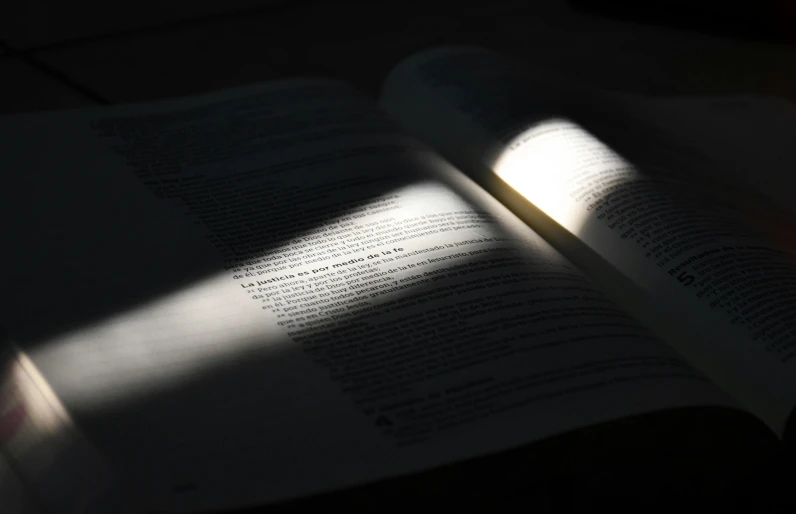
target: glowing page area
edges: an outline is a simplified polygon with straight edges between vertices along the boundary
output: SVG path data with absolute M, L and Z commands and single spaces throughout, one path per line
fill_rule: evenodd
M 665 176 L 653 177 L 641 173 L 618 154 L 575 123 L 561 119 L 551 119 L 531 126 L 514 139 L 490 166 L 496 175 L 598 254 L 639 287 L 642 297 L 636 297 L 642 318 L 682 353 L 780 433 L 794 404 L 794 336 L 787 306 L 794 302 L 791 286 L 796 278 L 792 261 L 784 252 L 762 242 L 752 232 L 698 202 L 700 197 L 680 179 Z
M 36 344 L 29 354 L 58 396 L 138 500 L 149 510 L 182 511 L 231 507 L 295 497 L 418 470 L 506 448 L 593 423 L 669 407 L 727 404 L 726 399 L 687 364 L 598 292 L 581 273 L 502 206 L 452 168 L 407 138 L 375 131 L 373 110 L 336 112 L 327 102 L 347 107 L 348 92 L 313 87 L 312 95 L 326 94 L 324 102 L 297 95 L 259 115 L 269 121 L 288 112 L 296 119 L 347 123 L 328 127 L 332 135 L 286 151 L 266 141 L 260 154 L 246 153 L 257 141 L 245 138 L 246 147 L 220 164 L 178 167 L 178 180 L 144 186 L 94 134 L 75 130 L 71 121 L 30 123 L 27 132 L 56 135 L 19 176 L 41 186 L 41 205 L 75 200 L 62 192 L 76 179 L 107 194 L 85 196 L 86 214 L 72 220 L 73 209 L 62 209 L 63 227 L 44 216 L 47 235 L 69 234 L 45 256 L 50 287 L 77 298 L 82 291 L 64 286 L 73 277 L 85 277 L 85 291 L 132 287 L 164 259 L 167 275 L 212 256 L 213 270 L 122 310 Z M 83 242 L 87 247 L 100 236 L 115 243 L 107 274 L 96 270 L 110 259 L 104 254 L 67 259 Z M 132 215 L 98 216 L 121 202 L 142 216 L 121 236 L 112 228 Z M 41 295 L 23 285 L 13 291 L 19 309 L 37 313 Z M 35 175 L 73 161 L 84 165 L 85 179 L 60 173 L 46 181 Z M 170 116 L 182 131 L 208 111 Z M 24 152 L 12 130 L 6 127 L 8 151 Z M 276 156 L 290 159 L 284 166 L 254 167 Z M 283 138 L 287 122 L 268 124 Z M 150 123 L 144 116 L 118 123 Z M 234 114 L 226 97 L 223 112 Z M 72 266 L 59 274 L 54 264 Z

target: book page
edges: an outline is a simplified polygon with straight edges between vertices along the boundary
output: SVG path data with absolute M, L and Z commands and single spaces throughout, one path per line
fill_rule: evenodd
M 613 132 L 604 120 L 620 121 L 603 95 L 566 99 L 575 90 L 555 89 L 484 50 L 448 48 L 417 55 L 398 66 L 384 85 L 382 105 L 489 189 L 595 279 L 611 297 L 630 310 L 692 362 L 780 433 L 796 401 L 796 310 L 796 268 L 790 248 L 772 234 L 784 234 L 765 225 L 768 220 L 784 212 L 765 200 L 756 202 L 757 212 L 739 211 L 739 206 L 764 197 L 748 188 L 738 201 L 739 187 L 718 195 L 717 174 L 700 176 L 696 165 L 682 168 L 650 165 L 633 145 L 641 138 L 620 137 L 634 132 L 632 126 Z M 662 162 L 686 165 L 683 159 Z M 711 162 L 701 158 L 697 163 L 707 167 Z M 753 145 L 753 137 L 741 141 Z
M 643 168 L 647 163 L 659 167 L 665 162 L 667 170 L 679 172 L 687 181 L 700 183 L 700 194 L 710 198 L 710 203 L 742 211 L 757 231 L 789 252 L 796 254 L 796 207 L 791 196 L 796 184 L 792 170 L 796 162 L 796 148 L 790 143 L 796 130 L 796 104 L 780 98 L 750 95 L 721 97 L 652 98 L 621 94 L 601 94 L 614 106 L 612 119 L 604 120 L 602 124 L 611 133 L 620 153 Z
M 499 203 L 423 145 L 408 137 L 369 98 L 333 81 L 290 81 L 176 102 L 11 118 L 0 121 L 1 155 L 15 166 L 11 187 L 2 189 L 3 232 L 10 251 L 3 255 L 4 310 L 9 327 L 73 417 L 104 454 L 132 495 L 150 510 L 179 511 L 218 509 L 292 498 L 407 473 L 503 449 L 595 423 L 669 407 L 736 404 L 605 296 L 576 268 Z

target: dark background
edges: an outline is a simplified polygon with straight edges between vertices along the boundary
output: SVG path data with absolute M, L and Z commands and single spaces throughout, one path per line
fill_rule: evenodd
M 433 0 L 415 3 L 293 0 L 121 0 L 114 2 L 20 0 L 5 2 L 0 9 L 0 112 L 7 113 L 158 99 L 215 90 L 290 75 L 324 75 L 346 79 L 375 95 L 386 73 L 403 57 L 428 46 L 456 43 L 478 44 L 511 55 L 539 73 L 556 74 L 582 85 L 651 95 L 720 94 L 750 93 L 781 96 L 796 102 L 796 9 L 791 1 L 750 2 L 740 8 L 720 2 L 654 1 L 632 6 L 610 1 L 562 0 L 483 2 Z M 536 511 L 587 511 L 612 507 L 618 501 L 647 509 L 657 507 L 727 511 L 786 511 L 792 504 L 793 456 L 754 422 L 728 412 L 686 410 L 645 416 L 564 435 L 526 448 L 400 480 L 302 501 L 282 508 L 361 508 L 404 512 L 417 508 L 506 508 L 509 504 Z
M 113 2 L 42 0 L 8 0 L 0 8 L 0 112 L 16 112 L 74 106 L 94 102 L 131 102 L 202 92 L 287 75 L 329 75 L 347 79 L 375 93 L 385 74 L 400 58 L 422 48 L 443 43 L 477 43 L 519 58 L 541 73 L 556 73 L 579 83 L 638 93 L 665 94 L 754 92 L 796 98 L 796 50 L 791 43 L 796 37 L 796 9 L 792 0 L 747 1 L 747 9 L 714 0 L 627 2 L 604 0 L 543 0 L 471 1 L 430 0 L 414 3 L 358 1 L 280 0 L 121 0 Z

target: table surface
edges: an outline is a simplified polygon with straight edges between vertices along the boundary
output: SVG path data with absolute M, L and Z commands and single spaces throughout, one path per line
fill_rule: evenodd
M 553 73 L 580 83 L 616 90 L 659 95 L 692 94 L 757 93 L 779 95 L 796 101 L 796 46 L 728 38 L 610 19 L 572 9 L 565 0 L 483 2 L 426 0 L 421 14 L 377 2 L 298 0 L 173 0 L 169 2 L 121 0 L 100 9 L 86 1 L 30 0 L 10 7 L 0 20 L 0 113 L 34 111 L 93 104 L 150 100 L 204 92 L 286 76 L 321 75 L 343 78 L 375 94 L 385 75 L 401 58 L 423 48 L 440 44 L 478 44 L 515 56 L 540 73 Z

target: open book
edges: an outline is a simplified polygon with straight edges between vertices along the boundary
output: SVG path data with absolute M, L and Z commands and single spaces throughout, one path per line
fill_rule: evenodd
M 588 427 L 672 409 L 732 413 L 766 437 L 783 436 L 796 403 L 796 288 L 791 201 L 784 186 L 753 188 L 737 147 L 706 160 L 686 126 L 663 146 L 671 105 L 551 85 L 517 70 L 498 56 L 475 48 L 444 48 L 412 56 L 392 70 L 378 102 L 336 80 L 294 79 L 203 96 L 146 104 L 13 116 L 0 120 L 2 233 L 3 324 L 21 349 L 11 367 L 39 386 L 4 388 L 4 471 L 35 491 L 15 496 L 20 513 L 67 503 L 52 474 L 84 476 L 72 512 L 101 512 L 113 496 L 132 511 L 193 512 L 278 502 L 408 474 L 511 449 Z M 58 450 L 25 467 L 25 437 L 53 438 L 62 429 L 86 457 Z M 54 414 L 26 418 L 17 407 L 30 397 L 45 398 Z

